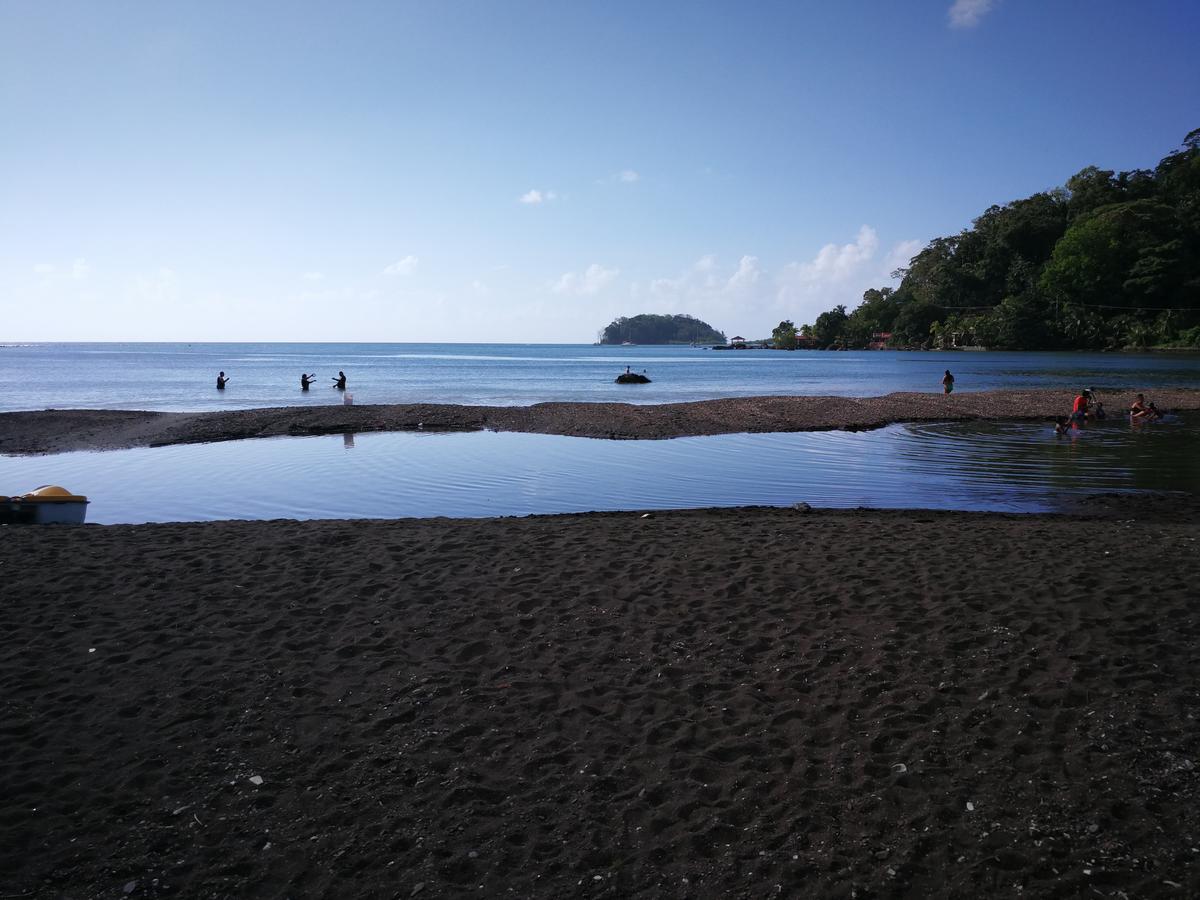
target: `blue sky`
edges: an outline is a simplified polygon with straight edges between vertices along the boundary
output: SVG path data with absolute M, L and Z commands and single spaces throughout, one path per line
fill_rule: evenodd
M 932 237 L 958 232 L 987 207 L 1054 187 L 1088 164 L 1119 170 L 1152 166 L 1200 124 L 1200 3 L 1091 0 L 915 0 L 911 2 L 692 2 L 70 3 L 0 2 L 0 340 L 318 340 L 590 342 L 617 315 L 690 312 L 732 335 L 763 336 L 784 317 L 803 324 L 838 302 L 852 307 Z

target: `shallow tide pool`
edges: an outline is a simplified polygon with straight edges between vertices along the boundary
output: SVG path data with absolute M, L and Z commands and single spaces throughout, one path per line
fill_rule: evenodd
M 656 441 L 612 441 L 513 433 L 378 433 L 271 439 L 38 457 L 0 457 L 0 493 L 17 494 L 49 482 L 89 496 L 88 523 L 290 518 L 475 517 L 610 510 L 760 505 L 787 506 L 802 500 L 815 506 L 925 508 L 1012 511 L 1051 511 L 1073 496 L 1108 491 L 1177 490 L 1200 493 L 1200 421 L 1178 420 L 1135 428 L 1120 420 L 1057 437 L 1045 423 L 932 423 L 896 425 L 874 431 L 739 434 Z

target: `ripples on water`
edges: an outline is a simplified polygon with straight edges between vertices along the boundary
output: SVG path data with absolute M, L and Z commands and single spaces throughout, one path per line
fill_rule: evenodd
M 395 433 L 272 439 L 44 457 L 0 457 L 0 493 L 18 493 L 45 483 L 60 483 L 93 499 L 87 520 L 101 523 L 217 519 L 315 518 L 468 517 L 607 510 L 759 505 L 786 506 L 802 500 L 817 506 L 1046 511 L 1073 495 L 1111 491 L 1172 490 L 1200 492 L 1200 419 L 1136 427 L 1116 421 L 1057 438 L 1048 424 L 979 422 L 894 425 L 877 431 L 740 434 L 655 441 L 613 441 L 508 433 Z

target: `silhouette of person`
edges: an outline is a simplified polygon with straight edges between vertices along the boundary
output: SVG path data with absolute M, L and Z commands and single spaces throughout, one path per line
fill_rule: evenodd
M 216 390 L 224 390 L 229 379 L 225 375 L 225 374 L 222 370 L 218 375 L 216 381 Z
M 947 368 L 941 382 L 943 386 L 945 394 L 951 394 L 954 388 L 954 377 Z
M 315 378 L 315 372 L 313 375 L 303 374 L 303 372 L 300 378 L 301 390 L 304 391 L 308 391 L 312 382 Z
M 343 371 L 339 370 L 339 374 L 337 378 L 330 379 L 335 382 L 334 387 L 338 390 L 346 390 L 346 377 Z

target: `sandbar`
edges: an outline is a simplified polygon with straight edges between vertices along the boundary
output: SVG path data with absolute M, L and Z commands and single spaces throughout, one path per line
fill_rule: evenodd
M 503 407 L 427 404 L 290 407 L 195 413 L 73 409 L 0 413 L 0 452 L 11 456 L 221 441 L 274 436 L 412 430 L 487 430 L 549 434 L 606 439 L 656 439 L 734 433 L 879 428 L 895 422 L 979 419 L 1048 419 L 1070 412 L 1073 392 L 1044 389 L 1025 391 L 985 391 L 942 394 L 903 392 L 868 398 L 797 396 L 765 396 L 653 405 L 621 403 L 543 403 L 525 407 Z M 1155 390 L 1150 396 L 1162 410 L 1200 410 L 1200 388 Z M 1134 395 L 1107 397 L 1110 415 L 1119 415 Z

